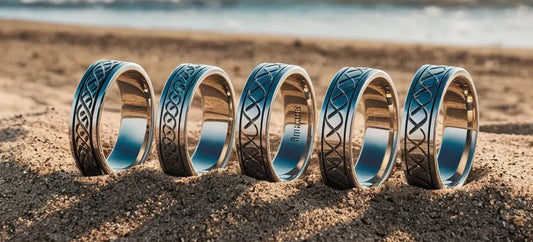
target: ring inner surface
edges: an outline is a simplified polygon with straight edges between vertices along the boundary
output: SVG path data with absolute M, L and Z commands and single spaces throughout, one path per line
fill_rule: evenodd
M 477 132 L 477 122 L 475 97 L 472 91 L 472 87 L 466 79 L 459 77 L 451 82 L 443 98 L 443 102 L 439 109 L 439 114 L 437 119 L 435 147 L 437 147 L 437 159 L 438 167 L 442 182 L 448 187 L 452 187 L 462 183 L 469 171 L 471 166 Z
M 142 74 L 135 70 L 131 70 L 125 72 L 119 76 L 115 83 L 117 84 L 120 93 L 121 105 L 121 121 L 118 136 L 112 151 L 107 158 L 107 162 L 112 169 L 118 172 L 129 167 L 134 163 L 142 158 L 146 150 L 145 150 L 149 141 L 151 114 L 151 107 L 152 103 L 150 99 L 150 91 L 146 84 L 146 80 Z
M 356 162 L 355 169 L 356 178 L 361 186 L 370 187 L 379 184 L 387 173 L 391 166 L 390 160 L 392 153 L 393 145 L 396 141 L 397 127 L 396 121 L 397 113 L 394 97 L 389 84 L 385 79 L 378 77 L 370 82 L 366 89 L 365 89 L 357 106 L 357 112 L 353 119 L 351 145 L 352 157 L 358 157 Z
M 200 83 L 199 88 L 199 92 L 203 110 L 200 137 L 192 137 L 188 136 L 188 143 L 196 146 L 193 150 L 191 157 L 191 162 L 195 170 L 200 173 L 206 172 L 214 168 L 219 167 L 225 159 L 227 153 L 231 151 L 231 135 L 233 131 L 233 114 L 234 110 L 230 88 L 227 81 L 221 76 L 215 74 L 209 76 Z M 191 110 L 187 115 L 194 115 L 194 111 Z
M 310 89 L 304 77 L 298 74 L 295 74 L 288 77 L 282 84 L 279 90 L 279 94 L 283 105 L 283 126 L 282 124 L 283 133 L 275 156 L 272 162 L 274 169 L 280 180 L 285 181 L 289 181 L 298 177 L 306 161 L 311 144 L 313 130 L 313 126 L 309 123 L 314 121 L 313 118 L 312 103 Z M 277 117 L 271 117 L 271 120 L 279 118 Z M 269 133 L 269 141 L 272 140 Z

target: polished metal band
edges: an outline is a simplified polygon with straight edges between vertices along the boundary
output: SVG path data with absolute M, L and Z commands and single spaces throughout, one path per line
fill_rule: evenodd
M 235 123 L 234 92 L 228 76 L 222 69 L 213 66 L 190 64 L 182 64 L 176 68 L 169 78 L 162 92 L 158 112 L 157 146 L 160 163 L 165 173 L 176 176 L 191 176 L 224 166 L 229 158 L 233 147 Z M 188 115 L 194 95 L 198 92 L 201 97 L 203 113 L 202 118 L 202 128 L 198 143 L 192 153 L 188 151 L 187 125 Z
M 323 180 L 329 186 L 340 189 L 359 187 L 370 187 L 377 186 L 387 179 L 395 160 L 398 141 L 398 135 L 399 119 L 397 91 L 388 74 L 380 70 L 364 68 L 345 67 L 338 72 L 330 84 L 324 99 L 319 124 L 319 138 L 320 144 L 319 157 Z M 362 120 L 355 120 L 358 107 L 362 116 Z M 361 135 L 354 131 L 357 126 L 363 127 Z
M 238 122 L 238 138 L 237 147 L 242 171 L 247 175 L 260 179 L 274 181 L 290 181 L 301 177 L 308 165 L 312 151 L 314 139 L 316 114 L 314 91 L 309 77 L 305 70 L 298 66 L 275 63 L 263 63 L 255 68 L 248 79 L 242 93 L 237 114 Z M 283 132 L 280 144 L 273 159 L 270 154 L 269 121 L 273 100 L 279 93 L 281 97 L 284 111 Z
M 141 163 L 145 160 L 150 150 L 153 134 L 153 116 L 154 112 L 153 101 L 153 89 L 149 78 L 145 71 L 139 65 L 127 62 L 104 60 L 100 60 L 90 66 L 79 83 L 72 106 L 70 130 L 73 155 L 79 168 L 84 175 L 93 175 L 108 174 L 120 171 Z M 121 102 L 121 120 L 119 133 L 111 153 L 106 157 L 103 151 L 100 135 L 99 123 L 102 115 L 103 107 L 107 92 L 115 82 L 120 90 Z
M 475 86 L 468 72 L 461 68 L 448 66 L 425 65 L 418 70 L 413 80 L 406 99 L 402 127 L 402 158 L 404 162 L 406 175 L 409 184 L 430 189 L 435 189 L 461 186 L 466 179 L 472 166 L 475 150 L 478 128 L 479 113 L 477 96 Z

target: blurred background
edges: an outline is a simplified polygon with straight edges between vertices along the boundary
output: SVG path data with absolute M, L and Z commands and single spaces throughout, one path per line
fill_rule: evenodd
M 104 26 L 232 33 L 253 33 L 300 37 L 317 37 L 372 40 L 417 43 L 425 43 L 478 46 L 533 47 L 533 0 L 383 0 L 379 1 L 359 0 L 187 0 L 0 0 L 0 18 L 5 19 L 38 21 L 93 26 Z

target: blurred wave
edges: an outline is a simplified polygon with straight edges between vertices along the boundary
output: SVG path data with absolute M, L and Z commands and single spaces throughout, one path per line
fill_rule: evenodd
M 117 8 L 172 9 L 198 7 L 228 7 L 238 5 L 262 5 L 285 4 L 305 4 L 328 3 L 348 4 L 355 3 L 371 5 L 378 5 L 383 4 L 409 6 L 418 6 L 422 7 L 426 6 L 471 7 L 512 7 L 524 5 L 533 6 L 533 0 L 0 0 L 0 6 L 19 7 L 49 7 L 82 8 L 105 7 Z
M 164 9 L 172 8 L 195 7 L 216 7 L 231 6 L 239 3 L 239 0 L 2 0 L 0 2 L 0 6 L 17 7 L 49 7 L 80 8 L 105 7 L 126 8 L 135 8 Z
M 0 0 L 0 18 L 4 19 L 23 20 L 92 26 L 103 26 L 231 33 L 247 33 L 282 35 L 286 36 L 377 40 L 399 42 L 448 44 L 478 46 L 533 47 L 533 7 L 522 4 L 509 5 L 505 7 L 484 6 L 472 7 L 438 5 L 436 1 L 415 0 L 411 1 L 394 0 L 374 2 L 358 0 L 215 0 L 28 0 Z M 497 0 L 484 0 L 484 5 L 488 2 L 497 2 Z M 454 0 L 441 0 L 449 4 Z M 476 0 L 467 0 L 472 5 Z

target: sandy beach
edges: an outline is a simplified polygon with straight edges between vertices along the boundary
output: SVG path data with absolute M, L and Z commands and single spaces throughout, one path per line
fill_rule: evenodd
M 235 240 L 310 240 L 325 241 L 348 240 L 533 240 L 533 82 L 533 49 L 512 49 L 485 47 L 462 47 L 323 39 L 106 28 L 95 28 L 0 20 L 0 240 L 99 240 L 114 239 L 137 240 Z M 306 176 L 302 179 L 287 183 L 270 183 L 241 175 L 236 156 L 232 156 L 227 167 L 197 177 L 179 178 L 166 175 L 161 171 L 154 148 L 144 164 L 116 175 L 92 177 L 82 177 L 70 152 L 68 127 L 72 100 L 77 84 L 88 66 L 98 59 L 114 59 L 135 62 L 143 66 L 150 76 L 157 96 L 171 71 L 180 63 L 199 63 L 220 66 L 230 75 L 238 97 L 249 74 L 261 62 L 282 62 L 303 66 L 311 76 L 316 91 L 319 108 L 329 82 L 337 71 L 344 66 L 365 66 L 386 70 L 396 83 L 402 105 L 414 74 L 422 64 L 445 64 L 465 67 L 473 76 L 479 95 L 481 115 L 480 132 L 474 166 L 467 183 L 461 188 L 450 190 L 425 190 L 407 185 L 401 166 L 397 164 L 389 180 L 377 189 L 334 190 L 322 184 L 316 152 Z M 112 122 L 107 122 L 110 134 L 114 133 Z

